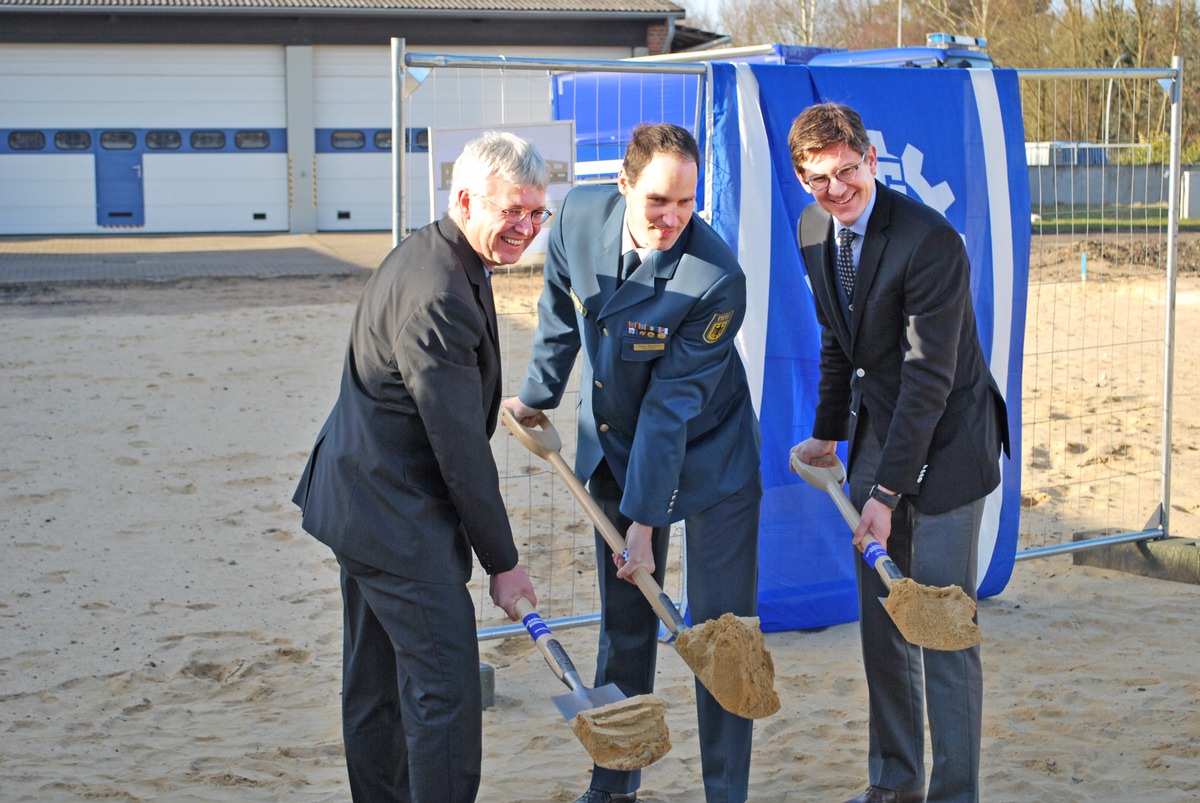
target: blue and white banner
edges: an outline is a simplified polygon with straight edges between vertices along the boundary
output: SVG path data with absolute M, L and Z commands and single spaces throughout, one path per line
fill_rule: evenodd
M 788 470 L 789 447 L 811 435 L 819 374 L 819 328 L 796 238 L 796 225 L 803 207 L 811 201 L 794 174 L 786 138 L 793 120 L 807 105 L 827 101 L 844 102 L 860 112 L 878 152 L 878 180 L 939 210 L 964 237 L 972 267 L 972 284 L 981 340 L 1008 406 L 1013 460 L 1003 459 L 1003 484 L 988 498 L 980 546 L 978 587 L 981 597 L 1000 593 L 1011 575 L 1017 543 L 1020 496 L 1021 370 L 1030 238 L 1030 205 L 1018 80 L 1012 70 L 846 68 L 712 63 L 704 139 L 707 153 L 703 195 L 714 226 L 734 249 L 748 278 L 749 310 L 738 337 L 762 424 L 764 497 L 761 522 L 759 613 L 764 630 L 811 628 L 857 619 L 854 565 L 846 525 L 826 494 L 813 489 Z

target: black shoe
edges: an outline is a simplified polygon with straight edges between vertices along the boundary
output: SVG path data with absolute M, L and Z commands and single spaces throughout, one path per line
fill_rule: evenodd
M 628 793 L 614 793 L 596 789 L 589 789 L 586 793 L 575 801 L 575 803 L 636 803 L 637 799 L 637 795 L 636 791 Z
M 923 803 L 925 798 L 924 794 L 911 792 L 903 793 L 880 787 L 870 786 L 860 795 L 844 803 Z

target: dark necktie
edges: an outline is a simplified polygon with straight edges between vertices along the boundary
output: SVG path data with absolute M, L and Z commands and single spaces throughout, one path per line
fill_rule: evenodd
M 847 296 L 848 302 L 852 302 L 855 279 L 852 245 L 856 233 L 847 228 L 842 228 L 838 234 L 838 250 L 836 264 L 837 273 L 841 284 Z
M 618 279 L 618 284 L 629 278 L 641 263 L 641 258 L 636 250 L 630 250 L 623 254 L 621 260 L 620 273 Z

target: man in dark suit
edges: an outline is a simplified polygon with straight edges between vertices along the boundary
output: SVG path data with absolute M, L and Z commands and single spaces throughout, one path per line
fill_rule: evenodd
M 812 437 L 792 448 L 804 463 L 824 465 L 839 441 L 848 439 L 850 496 L 863 515 L 853 544 L 869 532 L 885 546 L 907 577 L 932 586 L 958 585 L 975 598 L 978 541 L 985 496 L 1000 483 L 999 454 L 1008 447 L 1005 406 L 979 344 L 970 291 L 970 267 L 961 237 L 941 214 L 875 181 L 876 153 L 858 113 L 842 104 L 826 103 L 807 108 L 793 123 L 788 141 L 796 174 L 816 202 L 805 209 L 799 223 L 799 241 L 822 328 L 821 375 Z M 957 651 L 922 650 L 906 643 L 878 600 L 888 594 L 879 577 L 857 560 L 860 601 L 860 630 L 869 694 L 869 789 L 849 803 L 977 802 L 982 693 L 980 647 Z M 923 733 L 927 707 L 934 760 L 926 796 Z
M 576 472 L 616 527 L 627 535 L 628 558 L 613 554 L 598 533 L 596 539 L 602 614 L 596 685 L 612 682 L 628 695 L 649 693 L 654 685 L 658 619 L 629 576 L 642 565 L 663 583 L 670 523 L 685 520 L 689 611 L 696 623 L 730 612 L 748 617 L 756 612 L 758 519 L 762 492 L 759 465 L 760 437 L 745 374 L 733 340 L 745 314 L 745 278 L 732 252 L 710 226 L 694 216 L 699 151 L 691 134 L 675 125 L 635 127 L 616 186 L 582 186 L 571 191 L 550 234 L 539 320 L 526 379 L 518 397 L 503 402 L 520 421 L 532 426 L 536 411 L 559 405 L 578 351 L 583 348 Z M 753 722 L 724 711 L 698 681 L 696 688 L 705 797 L 709 803 L 739 803 L 747 799 Z M 596 768 L 588 791 L 576 803 L 635 801 L 641 774 Z
M 465 585 L 472 571 L 471 550 L 490 577 L 491 599 L 515 620 L 515 602 L 523 596 L 536 605 L 536 595 L 518 559 L 489 445 L 501 399 L 501 360 L 490 277 L 495 266 L 517 262 L 550 214 L 545 208 L 546 164 L 534 146 L 510 134 L 491 131 L 467 145 L 454 167 L 448 215 L 412 234 L 387 256 L 365 288 L 354 317 L 338 399 L 318 438 L 293 500 L 303 509 L 303 527 L 333 550 L 340 564 L 344 612 L 343 732 L 352 796 L 357 801 L 474 802 L 480 781 L 482 712 L 474 605 Z

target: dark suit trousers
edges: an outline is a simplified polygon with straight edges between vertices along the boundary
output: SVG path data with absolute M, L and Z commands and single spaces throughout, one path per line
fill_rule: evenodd
M 357 802 L 470 803 L 475 800 L 480 782 L 482 711 L 474 605 L 464 585 L 415 582 L 339 556 L 344 607 L 343 732 L 352 797 Z
M 740 616 L 754 616 L 757 610 L 758 526 L 762 487 L 758 473 L 738 492 L 685 520 L 688 611 L 693 623 L 702 623 L 729 611 Z M 653 692 L 658 645 L 659 619 L 636 585 L 616 577 L 611 551 L 598 532 L 596 537 L 601 597 L 601 626 L 595 684 L 615 683 L 627 696 Z M 697 679 L 695 685 L 705 799 L 709 803 L 741 803 L 747 799 L 753 722 L 724 710 Z M 623 536 L 632 522 L 619 511 L 620 491 L 604 460 L 592 479 L 590 490 L 605 514 Z M 630 792 L 640 787 L 640 771 L 620 772 L 596 766 L 590 786 L 610 792 Z M 654 530 L 655 578 L 661 586 L 665 575 L 669 543 L 669 527 Z M 671 672 L 691 672 L 681 659 L 672 658 Z
M 979 646 L 957 651 L 924 650 L 905 641 L 878 599 L 888 595 L 880 576 L 863 561 L 855 549 L 860 599 L 860 633 L 870 701 L 869 728 L 869 782 L 874 785 L 903 792 L 924 790 L 924 716 L 928 714 L 933 762 L 926 803 L 977 803 L 982 713 L 983 681 Z M 887 551 L 907 578 L 932 586 L 959 585 L 974 599 L 978 541 L 984 503 L 983 499 L 939 515 L 922 514 L 903 501 L 892 518 L 892 529 Z M 881 450 L 875 438 L 870 434 L 860 438 L 850 482 L 850 497 L 859 510 L 867 501 Z

